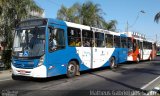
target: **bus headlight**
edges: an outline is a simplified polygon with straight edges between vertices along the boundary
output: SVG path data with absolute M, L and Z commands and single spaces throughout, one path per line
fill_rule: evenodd
M 44 59 L 45 55 L 43 55 L 40 59 L 38 65 L 38 67 L 42 65 L 43 65 L 44 61 Z

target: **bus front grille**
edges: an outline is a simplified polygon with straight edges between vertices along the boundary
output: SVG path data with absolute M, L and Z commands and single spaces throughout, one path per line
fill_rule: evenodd
M 23 63 L 20 64 L 14 63 L 14 65 L 17 69 L 18 68 L 31 69 L 35 68 L 34 67 L 34 64 L 21 64 Z

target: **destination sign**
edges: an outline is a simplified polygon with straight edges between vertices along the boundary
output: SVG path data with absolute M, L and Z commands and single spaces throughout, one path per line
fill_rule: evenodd
M 19 27 L 25 27 L 38 26 L 43 26 L 47 24 L 47 20 L 45 19 L 38 19 L 36 20 L 30 20 L 22 21 L 19 25 Z

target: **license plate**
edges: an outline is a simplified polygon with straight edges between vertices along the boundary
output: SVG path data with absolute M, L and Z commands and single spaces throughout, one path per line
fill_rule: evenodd
M 20 70 L 19 73 L 22 74 L 26 74 L 26 71 L 22 70 Z

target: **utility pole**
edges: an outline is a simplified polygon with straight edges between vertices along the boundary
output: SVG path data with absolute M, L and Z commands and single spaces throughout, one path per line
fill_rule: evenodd
M 157 33 L 156 35 L 156 44 L 157 42 Z
M 127 20 L 126 31 L 127 33 L 128 31 L 128 25 L 129 27 L 128 22 Z
M 128 21 L 127 22 L 126 28 L 126 32 L 128 32 L 129 28 L 133 27 L 136 23 L 139 18 L 140 14 L 140 13 L 144 13 L 142 14 L 147 13 L 142 10 L 140 11 L 139 11 L 135 20 L 132 25 L 129 26 Z

